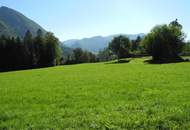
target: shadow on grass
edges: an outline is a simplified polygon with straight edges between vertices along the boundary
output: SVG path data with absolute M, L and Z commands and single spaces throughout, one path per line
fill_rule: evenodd
M 19 71 L 30 70 L 41 69 L 45 68 L 56 67 L 54 66 L 45 66 L 43 67 L 44 66 L 40 67 L 35 66 L 37 67 L 14 67 L 10 68 L 12 67 L 8 68 L 0 68 L 0 73 L 10 72 Z
M 143 62 L 150 64 L 168 64 L 177 63 L 186 62 L 190 62 L 190 60 L 188 59 L 179 59 L 175 60 L 146 60 Z
M 104 63 L 106 64 L 122 64 L 129 63 L 131 61 L 129 60 L 121 60 L 112 62 Z

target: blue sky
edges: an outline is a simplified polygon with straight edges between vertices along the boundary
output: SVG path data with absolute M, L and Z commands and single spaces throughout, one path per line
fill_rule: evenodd
M 0 6 L 4 5 L 17 10 L 21 12 L 28 17 L 32 19 L 38 23 L 47 30 L 52 32 L 61 40 L 74 39 L 79 38 L 89 37 L 99 35 L 108 35 L 120 33 L 130 34 L 141 33 L 145 33 L 149 32 L 152 27 L 158 24 L 169 23 L 169 22 L 178 18 L 179 22 L 184 26 L 184 31 L 188 34 L 188 39 L 190 39 L 190 0 L 0 0 Z

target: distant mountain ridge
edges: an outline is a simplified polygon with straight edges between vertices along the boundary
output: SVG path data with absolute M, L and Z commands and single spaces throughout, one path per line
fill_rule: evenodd
M 146 35 L 144 33 L 140 33 L 138 34 L 119 34 L 107 36 L 103 37 L 104 36 L 95 36 L 95 37 L 80 39 L 82 40 L 74 39 L 68 40 L 63 42 L 64 46 L 65 44 L 66 46 L 74 49 L 75 48 L 81 48 L 85 50 L 92 51 L 90 52 L 96 53 L 101 50 L 108 46 L 109 42 L 111 42 L 113 38 L 120 35 L 124 35 L 128 37 L 130 38 L 128 39 L 135 40 L 138 36 L 143 37 Z
M 28 18 L 21 13 L 8 7 L 3 6 L 1 7 L 0 8 L 0 36 L 2 35 L 14 37 L 18 36 L 22 38 L 23 38 L 26 32 L 26 31 L 30 30 L 33 35 L 34 36 L 35 36 L 38 29 L 40 29 L 45 33 L 46 31 L 38 24 L 32 20 Z M 66 47 L 66 50 L 70 50 L 68 47 L 72 49 L 77 48 L 81 48 L 85 50 L 92 51 L 90 52 L 96 53 L 101 50 L 108 46 L 109 42 L 116 36 L 120 35 L 124 35 L 128 36 L 131 40 L 134 39 L 135 39 L 139 36 L 143 37 L 146 34 L 140 33 L 138 34 L 128 34 L 130 35 L 123 34 L 119 34 L 107 36 L 105 37 L 101 36 L 97 36 L 89 38 L 85 38 L 80 40 L 76 39 L 68 40 L 63 42 L 63 44 L 62 48 Z
M 16 37 L 14 36 L 24 37 L 25 34 L 27 30 L 30 30 L 33 35 L 36 35 L 37 30 L 40 29 L 44 32 L 46 31 L 41 27 L 41 26 L 36 23 L 19 12 L 4 6 L 3 6 L 1 7 L 0 8 L 0 35 L 12 36 Z

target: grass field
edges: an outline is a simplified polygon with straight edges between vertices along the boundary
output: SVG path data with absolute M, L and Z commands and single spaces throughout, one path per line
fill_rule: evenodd
M 62 129 L 79 129 L 83 130 L 88 129 L 137 129 L 152 130 L 156 129 L 165 130 L 176 130 L 174 129 L 185 130 L 190 129 L 190 63 L 183 63 L 154 65 L 142 63 L 144 59 L 133 59 L 130 63 L 118 64 L 105 63 L 87 64 L 64 66 L 42 69 L 31 70 L 0 73 L 0 130 L 18 130 L 22 129 L 27 130 L 34 130 L 53 129 L 57 130 Z

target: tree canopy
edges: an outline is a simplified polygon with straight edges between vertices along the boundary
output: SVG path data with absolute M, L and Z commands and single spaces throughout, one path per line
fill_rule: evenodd
M 167 24 L 155 26 L 151 31 L 144 39 L 142 42 L 146 49 L 148 54 L 150 54 L 153 58 L 153 60 L 164 61 L 172 61 L 181 60 L 180 56 L 179 55 L 182 51 L 183 46 L 184 44 L 184 40 L 185 36 L 182 30 L 182 25 L 179 24 L 177 20 L 173 21 L 170 24 L 166 25 Z
M 26 36 L 22 39 L 13 37 L 12 38 L 3 36 L 0 37 L 0 69 L 1 71 L 8 70 L 22 69 L 31 68 L 42 67 L 58 65 L 61 57 L 60 55 L 61 53 L 58 39 L 51 33 L 47 33 L 44 35 L 41 30 L 38 30 L 37 35 L 36 37 L 33 37 L 31 32 L 28 30 L 25 35 Z
M 130 56 L 130 51 L 129 53 L 130 49 L 130 42 L 129 38 L 121 35 L 117 37 L 116 37 L 109 43 L 109 47 L 108 47 L 116 56 L 117 54 L 118 60 L 122 58 L 126 58 Z

